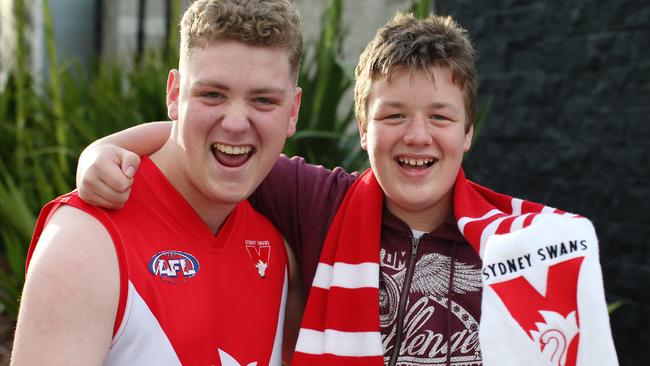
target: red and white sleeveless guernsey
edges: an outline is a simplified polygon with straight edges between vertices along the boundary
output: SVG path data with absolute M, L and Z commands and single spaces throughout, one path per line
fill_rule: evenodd
M 236 206 L 216 236 L 162 174 L 149 158 L 144 157 L 127 203 L 121 210 L 104 210 L 86 204 L 73 192 L 56 199 L 45 206 L 40 215 L 28 256 L 27 265 L 48 217 L 60 204 L 68 204 L 89 213 L 103 224 L 114 242 L 120 269 L 120 297 L 112 344 L 104 365 L 182 365 L 249 366 L 280 365 L 283 323 L 288 279 L 287 255 L 281 236 L 267 219 L 257 212 L 245 200 Z

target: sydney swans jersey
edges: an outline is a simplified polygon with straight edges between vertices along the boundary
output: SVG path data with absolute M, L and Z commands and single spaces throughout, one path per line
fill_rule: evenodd
M 216 236 L 148 158 L 144 158 L 133 186 L 130 199 L 121 211 L 105 210 L 84 204 L 74 192 L 56 199 L 45 207 L 40 216 L 30 250 L 30 256 L 48 217 L 59 204 L 69 204 L 94 216 L 105 226 L 115 244 L 120 270 L 120 298 L 112 345 L 104 365 L 184 365 L 247 366 L 280 365 L 283 322 L 288 279 L 287 257 L 282 238 L 268 220 L 252 209 L 247 200 L 241 202 L 231 213 Z

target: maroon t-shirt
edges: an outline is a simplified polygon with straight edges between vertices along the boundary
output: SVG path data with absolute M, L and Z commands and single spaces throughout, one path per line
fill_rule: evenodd
M 481 293 L 480 258 L 462 236 L 452 218 L 432 232 L 415 239 L 409 226 L 384 208 L 382 215 L 380 266 L 380 324 L 385 353 L 385 363 L 392 365 L 481 365 L 478 331 Z M 309 291 L 328 229 L 347 191 L 359 175 L 339 168 L 332 170 L 308 164 L 301 158 L 281 156 L 278 162 L 250 199 L 253 206 L 269 218 L 286 238 L 299 261 L 305 294 Z

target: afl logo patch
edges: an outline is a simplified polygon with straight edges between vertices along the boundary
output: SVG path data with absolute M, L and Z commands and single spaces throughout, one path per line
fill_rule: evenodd
M 154 255 L 148 265 L 149 272 L 154 275 L 160 277 L 161 280 L 171 283 L 181 283 L 195 276 L 198 272 L 200 267 L 196 258 L 192 255 L 181 251 L 171 250 L 160 252 Z

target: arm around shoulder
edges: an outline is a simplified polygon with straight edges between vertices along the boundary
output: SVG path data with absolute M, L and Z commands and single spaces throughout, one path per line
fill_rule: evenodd
M 172 126 L 172 122 L 166 121 L 153 122 L 143 123 L 101 138 L 90 145 L 115 145 L 140 155 L 149 155 L 160 149 L 164 145 L 170 134 Z
M 114 209 L 121 208 L 128 198 L 134 175 L 139 165 L 141 155 L 150 155 L 162 147 L 169 136 L 172 124 L 168 122 L 153 122 L 132 127 L 97 140 L 84 149 L 79 158 L 77 169 L 76 181 L 80 197 L 88 203 L 106 208 Z
M 12 365 L 102 365 L 111 344 L 120 291 L 120 277 L 118 261 L 113 242 L 105 228 L 93 217 L 75 208 L 63 206 L 56 210 L 46 225 L 32 256 L 26 276 L 21 302 L 12 357 Z

